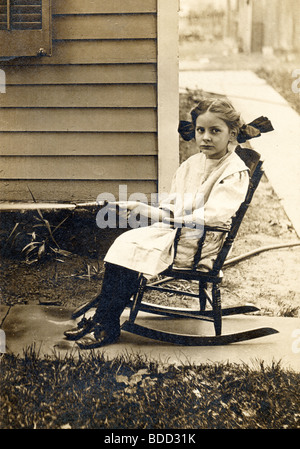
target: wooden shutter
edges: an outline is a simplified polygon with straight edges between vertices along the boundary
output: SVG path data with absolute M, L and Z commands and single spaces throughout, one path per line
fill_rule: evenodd
M 33 56 L 40 56 L 51 55 L 52 40 L 51 31 L 51 0 L 0 0 L 0 57 Z

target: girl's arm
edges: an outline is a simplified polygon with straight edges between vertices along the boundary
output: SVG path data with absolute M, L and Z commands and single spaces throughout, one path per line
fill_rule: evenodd
M 150 219 L 154 222 L 161 222 L 166 218 L 170 217 L 170 211 L 157 207 L 151 206 L 147 204 L 137 201 L 122 201 L 118 202 L 114 202 L 110 203 L 113 207 L 117 206 L 120 210 L 120 213 L 124 215 L 124 213 L 128 215 L 132 212 L 139 214 Z

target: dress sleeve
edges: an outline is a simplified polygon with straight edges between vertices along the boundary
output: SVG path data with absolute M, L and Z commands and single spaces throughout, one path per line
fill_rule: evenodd
M 223 179 L 221 182 L 214 186 L 208 199 L 204 207 L 204 224 L 213 226 L 230 225 L 231 219 L 235 214 L 246 196 L 249 184 L 249 178 L 248 171 L 245 170 L 231 175 Z M 193 213 L 193 220 L 197 221 L 197 217 L 203 219 L 203 211 L 195 210 Z
M 182 168 L 183 163 L 176 171 L 172 178 L 171 187 L 169 193 L 166 194 L 161 196 L 159 203 L 159 208 L 163 210 L 169 211 L 173 216 L 174 214 L 176 197 L 177 195 L 176 184 L 177 186 L 177 179 L 182 169 Z

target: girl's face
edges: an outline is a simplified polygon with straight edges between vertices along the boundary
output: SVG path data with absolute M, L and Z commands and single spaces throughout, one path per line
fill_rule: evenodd
M 226 123 L 214 113 L 208 111 L 197 117 L 195 135 L 197 148 L 209 159 L 221 159 L 227 152 L 228 144 L 235 135 L 234 131 L 229 129 Z

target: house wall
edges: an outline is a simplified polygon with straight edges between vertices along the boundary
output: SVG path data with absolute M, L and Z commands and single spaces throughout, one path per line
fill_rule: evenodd
M 18 58 L 8 62 L 0 62 L 0 68 L 6 72 L 6 93 L 0 95 L 0 200 L 24 201 L 31 200 L 30 189 L 38 201 L 84 201 L 95 200 L 100 193 L 109 192 L 118 197 L 119 184 L 126 184 L 128 193 L 141 192 L 148 195 L 158 190 L 158 172 L 162 173 L 164 190 L 170 182 L 170 172 L 176 168 L 178 150 L 174 133 L 172 139 L 173 158 L 168 156 L 170 148 L 163 148 L 163 137 L 158 136 L 158 109 L 162 113 L 169 108 L 167 98 L 172 98 L 172 109 L 179 101 L 173 98 L 177 88 L 175 77 L 167 89 L 165 80 L 158 100 L 158 88 L 165 66 L 163 55 L 159 64 L 158 46 L 164 47 L 171 35 L 161 36 L 158 44 L 157 29 L 159 23 L 162 34 L 168 32 L 161 27 L 165 16 L 157 14 L 160 7 L 165 15 L 167 7 L 173 18 L 177 12 L 177 0 L 116 0 L 112 1 L 100 0 L 52 0 L 53 51 L 51 57 Z M 173 45 L 177 48 L 176 35 L 171 34 Z M 174 128 L 177 124 L 175 110 L 172 117 Z M 174 57 L 169 68 L 175 67 Z M 159 157 L 159 145 L 162 151 Z

